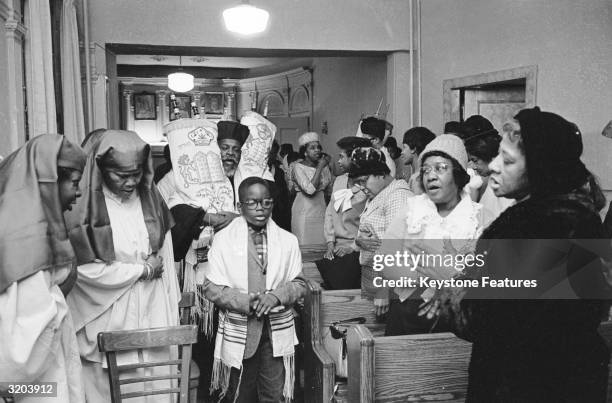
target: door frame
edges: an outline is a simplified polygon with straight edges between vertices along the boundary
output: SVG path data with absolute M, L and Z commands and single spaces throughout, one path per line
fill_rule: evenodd
M 453 97 L 456 96 L 452 91 L 457 89 L 479 85 L 495 83 L 524 78 L 526 80 L 525 97 L 525 107 L 530 108 L 536 106 L 537 70 L 537 65 L 533 65 L 509 69 L 449 79 L 443 80 L 443 123 L 451 121 L 460 121 L 460 114 L 459 110 L 453 108 Z

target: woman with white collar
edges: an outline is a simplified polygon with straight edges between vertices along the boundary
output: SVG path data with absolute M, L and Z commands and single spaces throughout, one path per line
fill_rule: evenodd
M 458 248 L 462 254 L 471 252 L 483 228 L 483 217 L 481 205 L 473 201 L 463 189 L 470 179 L 467 173 L 468 156 L 461 139 L 453 135 L 440 135 L 427 145 L 420 157 L 421 174 L 420 180 L 425 193 L 411 198 L 405 208 L 393 221 L 387 230 L 379 254 L 395 256 L 397 252 L 407 251 L 416 257 L 423 252 L 429 256 L 439 256 L 454 255 L 458 253 L 454 248 Z M 425 333 L 431 331 L 434 324 L 426 319 L 417 315 L 419 307 L 425 299 L 431 297 L 432 291 L 424 288 L 395 288 L 399 299 L 391 302 L 390 312 L 387 321 L 386 335 L 392 335 Z M 396 280 L 405 277 L 418 279 L 417 271 L 399 265 L 385 266 L 380 272 L 385 279 Z M 462 266 L 449 264 L 441 267 L 436 272 L 440 274 L 438 279 L 451 279 Z M 449 248 L 448 239 L 452 239 L 453 248 Z

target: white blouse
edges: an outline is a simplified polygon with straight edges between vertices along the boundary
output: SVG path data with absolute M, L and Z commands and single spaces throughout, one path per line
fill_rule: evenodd
M 384 254 L 395 254 L 400 248 L 402 253 L 406 246 L 413 240 L 428 240 L 425 245 L 436 252 L 445 255 L 443 239 L 450 239 L 453 246 L 460 254 L 473 252 L 476 241 L 480 236 L 484 227 L 484 216 L 482 207 L 479 203 L 473 202 L 467 193 L 463 192 L 460 202 L 447 216 L 443 217 L 439 214 L 435 204 L 429 198 L 426 194 L 419 195 L 409 199 L 406 207 L 391 224 L 385 234 L 380 252 Z M 396 288 L 396 292 L 402 301 L 409 297 L 415 289 L 411 288 Z M 419 276 L 418 271 L 407 269 L 402 271 L 402 275 L 415 278 Z M 445 277 L 451 277 L 457 272 L 454 268 L 440 273 Z M 423 295 L 425 299 L 429 292 Z M 397 240 L 404 240 L 400 244 Z

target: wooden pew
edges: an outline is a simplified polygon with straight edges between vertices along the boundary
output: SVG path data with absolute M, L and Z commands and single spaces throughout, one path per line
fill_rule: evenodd
M 350 402 L 433 402 L 456 403 L 465 401 L 467 390 L 468 367 L 471 353 L 471 343 L 462 340 L 450 333 L 442 333 L 387 337 L 374 335 L 366 326 L 356 325 L 349 329 L 347 338 L 348 356 L 348 378 L 346 398 Z M 612 350 L 612 322 L 603 322 L 600 327 L 599 332 Z M 608 373 L 608 402 L 612 402 L 612 371 Z
M 315 282 L 309 281 L 304 307 L 304 360 L 305 382 L 304 396 L 306 402 L 328 403 L 334 394 L 334 388 L 336 384 L 334 363 L 331 357 L 324 348 L 321 329 L 327 327 L 332 322 L 362 316 L 366 318 L 366 324 L 374 334 L 380 335 L 384 334 L 384 324 L 377 323 L 372 302 L 361 298 L 361 289 L 345 290 L 322 291 L 320 285 Z M 342 391 L 338 394 L 342 395 Z
M 313 245 L 300 245 L 300 249 L 302 256 L 302 262 L 313 262 L 322 258 L 328 247 L 324 244 L 317 244 Z
M 315 261 L 321 259 L 326 250 L 326 245 L 301 245 L 300 250 L 302 254 L 303 270 L 304 275 L 306 279 L 314 282 L 320 285 L 324 282 L 316 266 Z
M 441 333 L 386 337 L 373 335 L 366 326 L 359 325 L 349 328 L 347 339 L 348 355 L 348 400 L 363 402 L 446 402 L 464 402 L 467 390 L 467 371 L 471 353 L 471 344 L 450 333 Z
M 304 262 L 302 266 L 303 273 L 306 280 L 310 281 L 319 285 L 320 285 L 324 282 L 319 271 L 314 262 Z

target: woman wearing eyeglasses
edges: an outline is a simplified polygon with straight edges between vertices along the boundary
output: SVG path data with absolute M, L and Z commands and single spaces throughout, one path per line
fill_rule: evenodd
M 437 264 L 440 259 L 450 259 L 457 253 L 454 248 L 458 248 L 462 254 L 473 251 L 474 242 L 483 230 L 483 217 L 481 205 L 471 200 L 464 188 L 470 179 L 467 170 L 468 158 L 466 150 L 460 138 L 453 135 L 440 135 L 426 146 L 420 157 L 420 180 L 425 193 L 411 198 L 405 208 L 391 224 L 384 236 L 383 246 L 379 252 L 384 255 L 395 255 L 398 251 L 402 253 L 406 251 L 415 256 L 427 256 L 430 260 L 418 264 Z M 431 331 L 435 323 L 417 315 L 420 305 L 434 294 L 432 290 L 421 287 L 395 288 L 398 298 L 391 301 L 390 310 L 387 322 L 386 335 L 393 335 L 426 333 Z M 384 279 L 395 280 L 405 277 L 418 278 L 417 270 L 397 265 L 386 266 L 381 272 Z M 458 273 L 454 264 L 438 266 L 431 278 L 439 280 L 449 279 Z M 453 248 L 447 247 L 449 238 L 453 240 Z
M 300 245 L 325 245 L 324 228 L 324 221 L 326 206 L 325 193 L 331 194 L 332 179 L 328 159 L 323 155 L 318 133 L 308 132 L 300 136 L 298 142 L 300 147 L 299 152 L 304 159 L 295 163 L 292 172 L 292 181 L 296 195 L 292 208 L 291 228 L 293 233 L 298 239 Z
M 487 227 L 477 245 L 476 252 L 485 256 L 483 267 L 465 271 L 464 277 L 480 281 L 480 288 L 443 288 L 422 313 L 432 317 L 439 314 L 457 335 L 473 343 L 469 371 L 466 403 L 493 402 L 550 403 L 555 402 L 606 402 L 610 352 L 598 329 L 603 314 L 607 315 L 611 293 L 603 275 L 600 256 L 609 258 L 610 251 L 598 247 L 609 245 L 599 213 L 603 205 L 599 196 L 600 190 L 581 158 L 583 147 L 581 132 L 576 125 L 558 115 L 535 108 L 522 110 L 509 122 L 504 125 L 499 154 L 489 166 L 492 172 L 489 185 L 496 195 L 513 199 L 517 201 Z M 509 285 L 495 288 L 484 286 L 485 279 Z

